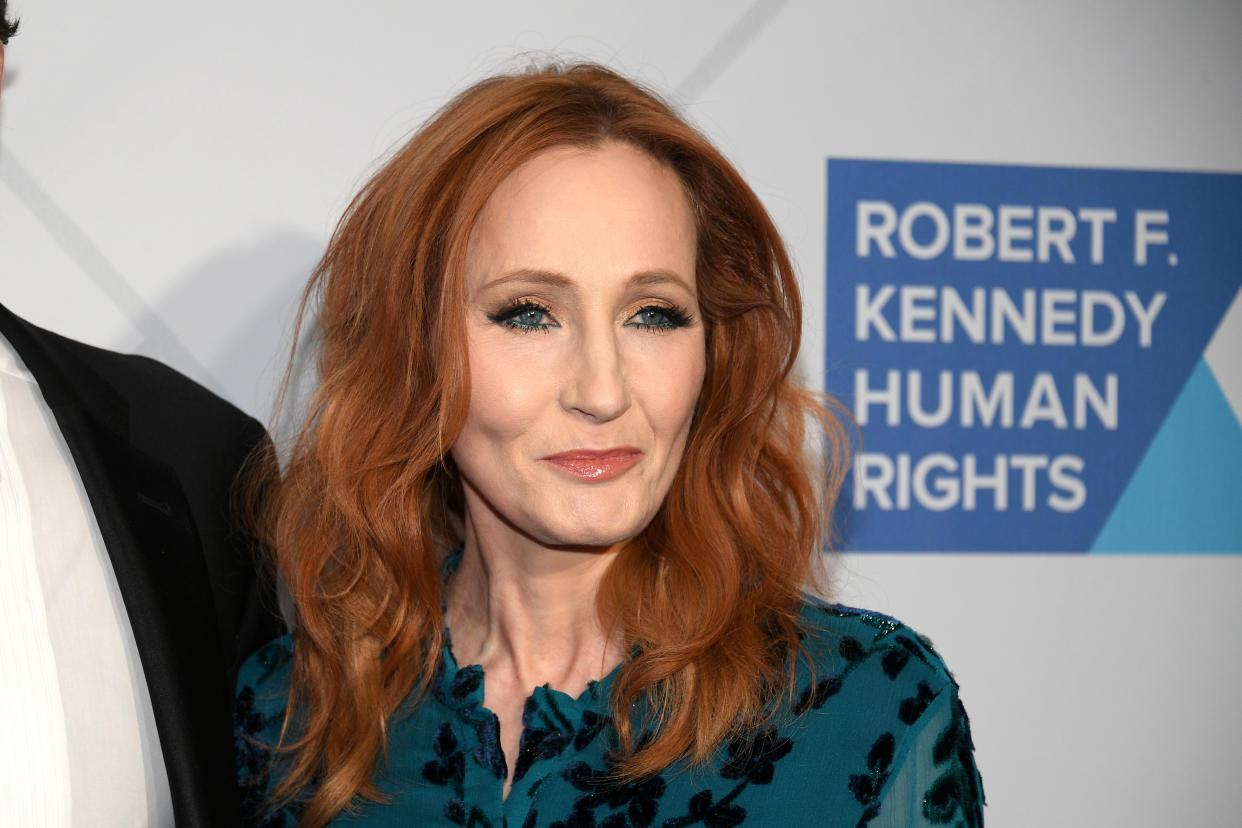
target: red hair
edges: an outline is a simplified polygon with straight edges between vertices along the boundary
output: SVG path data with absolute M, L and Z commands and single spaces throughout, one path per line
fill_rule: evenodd
M 738 173 L 710 143 L 656 96 L 602 66 L 573 65 L 484 80 L 452 100 L 383 166 L 348 207 L 308 287 L 302 308 L 314 305 L 323 337 L 318 356 L 320 383 L 281 480 L 269 481 L 261 525 L 296 606 L 295 656 L 282 750 L 289 752 L 274 797 L 307 794 L 302 823 L 321 826 L 357 797 L 377 799 L 374 775 L 390 717 L 405 698 L 427 692 L 443 648 L 440 563 L 460 541 L 461 492 L 447 456 L 470 405 L 464 327 L 463 271 L 468 237 L 479 212 L 500 181 L 531 157 L 551 147 L 624 141 L 646 152 L 680 176 L 697 224 L 697 288 L 706 334 L 707 372 L 683 459 L 665 503 L 651 524 L 620 551 L 599 587 L 597 605 L 603 624 L 621 638 L 627 655 L 611 697 L 618 740 L 618 779 L 659 772 L 681 758 L 703 762 L 724 739 L 749 731 L 768 713 L 773 692 L 789 690 L 798 640 L 797 603 L 825 541 L 826 520 L 845 470 L 846 442 L 833 405 L 790 379 L 800 340 L 801 304 L 792 265 L 772 221 Z M 638 744 L 628 713 L 639 699 L 655 712 L 652 738 Z M 827 463 L 807 461 L 807 437 L 825 435 Z

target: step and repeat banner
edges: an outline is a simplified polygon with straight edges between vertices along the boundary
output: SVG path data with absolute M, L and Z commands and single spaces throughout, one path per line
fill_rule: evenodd
M 199 5 L 138 0 L 9 0 L 22 26 L 7 48 L 0 108 L 0 302 L 32 321 L 98 345 L 158 357 L 264 419 L 269 417 L 298 296 L 340 214 L 378 160 L 457 90 L 491 73 L 557 58 L 601 60 L 665 93 L 735 161 L 774 216 L 798 264 L 805 312 L 801 375 L 851 410 L 858 436 L 852 473 L 835 512 L 841 550 L 829 559 L 833 598 L 898 616 L 935 641 L 963 688 L 989 803 L 993 826 L 1237 826 L 1242 807 L 1234 759 L 1242 728 L 1242 460 L 1242 4 L 1231 2 L 873 2 L 762 0 L 429 4 L 279 0 Z
M 1242 283 L 1242 175 L 830 159 L 827 180 L 826 359 L 854 377 L 849 401 L 863 437 L 841 511 L 846 541 L 855 550 L 1111 553 L 1242 553 L 1242 398 L 1227 399 L 1221 385 L 1234 383 L 1242 356 L 1242 303 L 1231 310 Z

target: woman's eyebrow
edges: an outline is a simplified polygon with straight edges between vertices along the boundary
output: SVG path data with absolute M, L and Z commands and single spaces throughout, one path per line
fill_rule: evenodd
M 563 290 L 573 291 L 578 288 L 574 280 L 562 273 L 539 269 L 521 268 L 504 274 L 483 284 L 478 290 L 487 290 L 517 283 L 527 285 L 548 287 Z M 695 291 L 683 276 L 674 271 L 665 269 L 657 269 L 637 272 L 627 280 L 627 288 L 645 287 L 666 284 L 673 284 L 694 295 Z
M 662 269 L 644 271 L 634 274 L 629 280 L 629 287 L 641 287 L 664 284 L 675 284 L 693 295 L 695 291 L 683 276 L 674 271 Z
M 563 274 L 552 271 L 522 268 L 505 274 L 489 281 L 481 286 L 480 290 L 488 290 L 495 287 L 518 283 L 544 286 L 560 289 L 567 289 L 571 290 L 575 288 L 573 280 Z

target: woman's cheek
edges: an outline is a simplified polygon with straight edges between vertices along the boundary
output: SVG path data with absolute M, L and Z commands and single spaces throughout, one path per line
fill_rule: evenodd
M 705 356 L 701 336 L 685 336 L 678 347 L 666 349 L 649 362 L 648 396 L 661 413 L 661 419 L 669 429 L 679 429 L 688 424 L 702 388 L 705 371 Z
M 512 433 L 524 430 L 556 396 L 556 384 L 562 373 L 557 343 L 526 340 L 547 340 L 553 337 L 542 333 L 523 334 L 499 330 L 480 337 L 470 344 L 471 397 L 470 416 L 476 415 L 489 426 L 488 430 L 497 433 Z

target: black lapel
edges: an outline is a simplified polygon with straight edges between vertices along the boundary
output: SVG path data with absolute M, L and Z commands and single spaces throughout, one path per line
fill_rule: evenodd
M 232 772 L 230 705 L 220 677 L 223 669 L 210 587 L 197 530 L 174 470 L 131 445 L 127 401 L 74 353 L 78 345 L 24 322 L 0 305 L 0 329 L 34 376 L 72 454 L 104 540 L 132 627 L 152 703 L 178 826 L 235 824 L 236 785 Z

